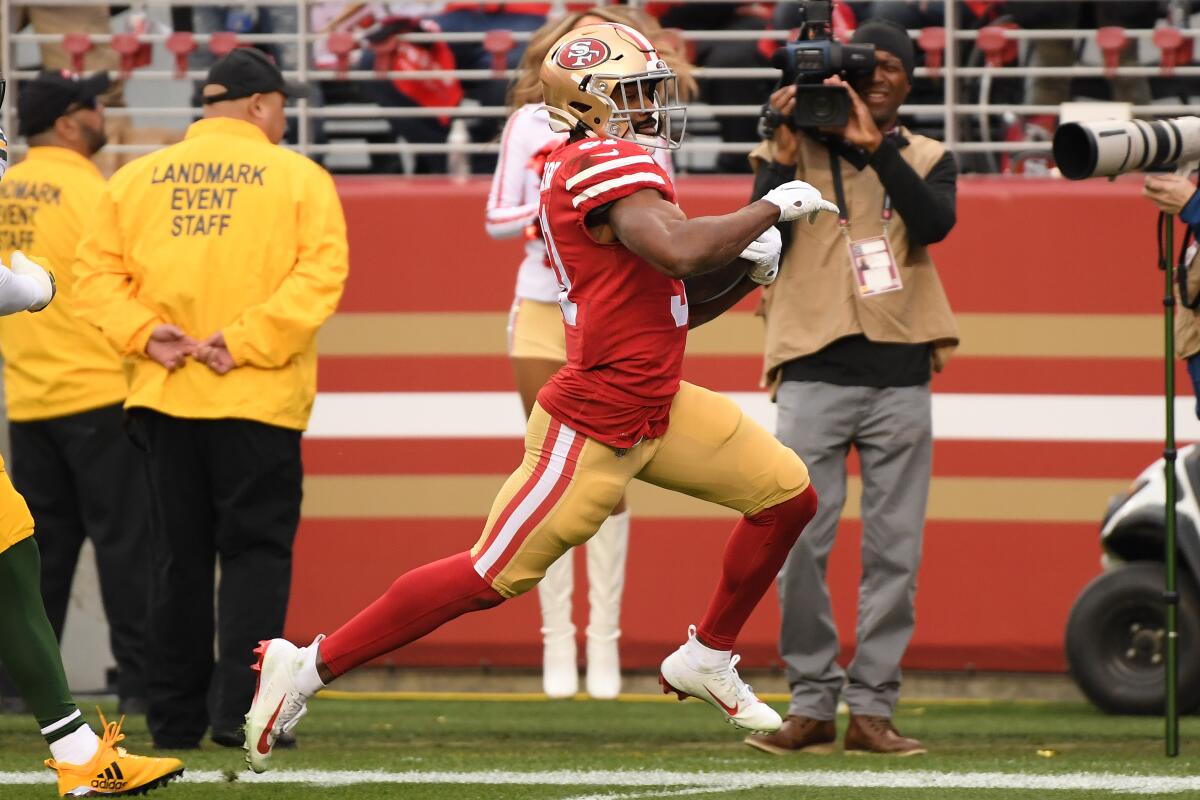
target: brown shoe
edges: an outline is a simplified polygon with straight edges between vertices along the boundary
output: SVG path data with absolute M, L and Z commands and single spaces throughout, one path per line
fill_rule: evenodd
M 876 754 L 883 754 L 903 757 L 927 753 L 926 749 L 918 740 L 900 735 L 889 717 L 851 714 L 850 724 L 846 732 L 844 742 L 844 750 L 847 755 Z
M 754 748 L 777 755 L 785 755 L 798 752 L 825 754 L 833 752 L 833 745 L 837 736 L 835 720 L 819 720 L 797 715 L 788 715 L 779 730 L 772 734 L 758 734 L 745 737 L 744 742 Z

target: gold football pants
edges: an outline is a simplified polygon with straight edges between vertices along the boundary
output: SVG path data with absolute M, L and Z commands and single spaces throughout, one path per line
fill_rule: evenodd
M 719 504 L 751 516 L 800 494 L 809 486 L 808 470 L 798 456 L 742 412 L 732 399 L 684 382 L 671 405 L 669 431 L 658 439 L 646 440 L 622 453 L 550 417 L 538 404 L 529 418 L 525 442 L 526 452 L 521 466 L 509 477 L 493 503 L 484 531 L 470 553 L 476 570 L 504 597 L 513 597 L 534 588 L 549 566 L 569 549 L 585 543 L 604 522 L 633 478 Z

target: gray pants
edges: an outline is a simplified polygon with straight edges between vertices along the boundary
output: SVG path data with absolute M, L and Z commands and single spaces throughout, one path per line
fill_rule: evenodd
M 898 698 L 901 676 L 899 665 L 914 628 L 914 596 L 931 471 L 931 397 L 928 385 L 897 388 L 848 387 L 816 382 L 786 381 L 778 389 L 778 438 L 804 459 L 819 499 L 819 510 L 790 553 L 778 581 L 782 614 L 780 648 L 792 693 L 790 713 L 823 720 L 833 720 L 841 693 L 854 714 L 891 716 Z M 825 580 L 826 566 L 846 497 L 846 460 L 851 444 L 859 451 L 863 486 L 861 512 L 863 523 L 856 654 L 846 671 L 837 664 L 839 644 Z

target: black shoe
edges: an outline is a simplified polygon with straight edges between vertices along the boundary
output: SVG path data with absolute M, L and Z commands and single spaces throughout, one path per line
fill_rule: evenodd
M 241 748 L 244 743 L 244 733 L 242 729 L 235 730 L 214 730 L 211 735 L 211 741 L 220 746 L 232 748 Z M 290 733 L 285 733 L 277 736 L 274 747 L 284 749 L 291 749 L 296 747 L 296 737 Z

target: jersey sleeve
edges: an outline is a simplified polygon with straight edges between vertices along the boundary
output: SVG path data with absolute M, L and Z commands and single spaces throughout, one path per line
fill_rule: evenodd
M 595 208 L 615 201 L 644 189 L 654 189 L 670 202 L 674 202 L 675 196 L 672 180 L 646 149 L 630 141 L 619 139 L 599 139 L 581 144 L 578 158 L 574 159 L 568 174 L 564 176 L 564 187 L 570 196 L 572 205 L 583 216 Z

